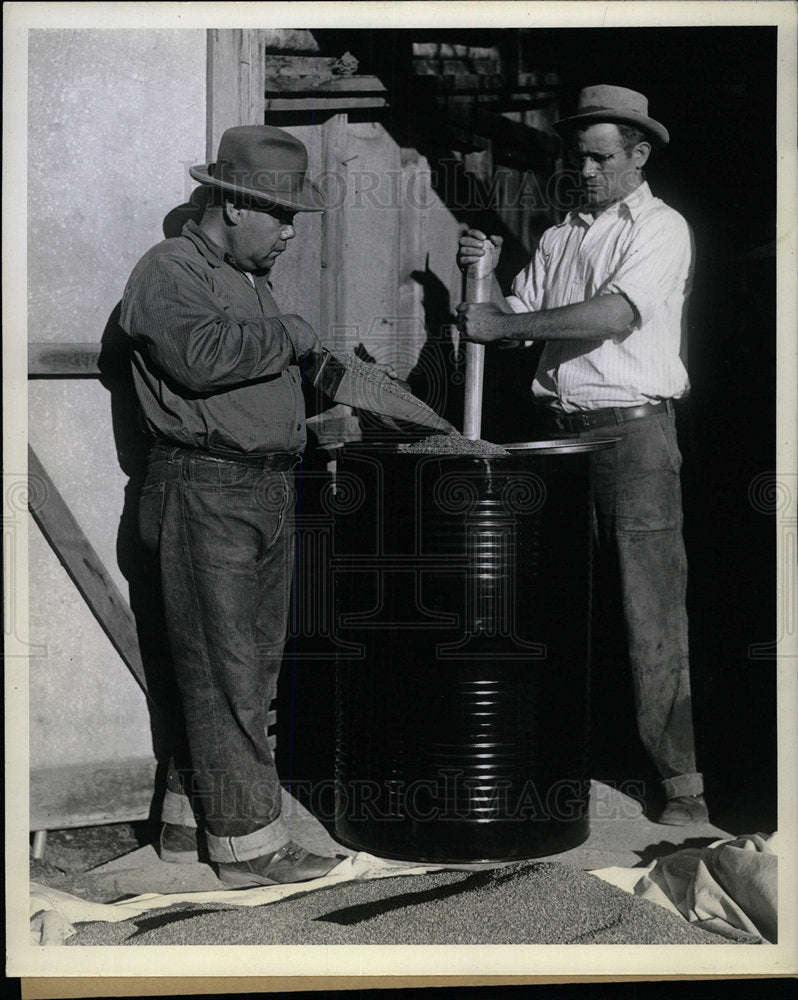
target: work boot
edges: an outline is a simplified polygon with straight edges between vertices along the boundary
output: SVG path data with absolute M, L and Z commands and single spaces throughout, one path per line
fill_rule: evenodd
M 198 828 L 167 823 L 163 823 L 160 836 L 160 847 L 159 854 L 162 861 L 179 864 L 189 864 L 198 862 Z
M 659 824 L 678 826 L 687 826 L 709 822 L 708 810 L 703 795 L 685 795 L 673 797 L 668 799 L 664 810 L 658 820 Z
M 277 850 L 247 861 L 216 863 L 217 877 L 227 885 L 238 888 L 293 883 L 316 879 L 326 874 L 343 859 L 316 855 L 289 841 Z

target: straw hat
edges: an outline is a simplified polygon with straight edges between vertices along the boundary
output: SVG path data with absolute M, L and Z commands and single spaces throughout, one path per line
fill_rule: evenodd
M 598 122 L 608 122 L 626 124 L 639 128 L 647 133 L 657 146 L 666 146 L 669 141 L 669 134 L 666 128 L 648 115 L 648 100 L 644 95 L 626 88 L 609 85 L 597 85 L 581 89 L 577 110 L 575 114 L 554 123 L 555 130 L 562 135 Z

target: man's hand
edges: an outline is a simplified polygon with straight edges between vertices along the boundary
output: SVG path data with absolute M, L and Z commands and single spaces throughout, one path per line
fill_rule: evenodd
M 481 303 L 466 303 L 457 304 L 457 328 L 466 339 L 479 343 L 490 343 L 502 339 L 506 336 L 505 327 L 506 314 L 493 302 Z
M 373 363 L 373 367 L 394 381 L 402 381 L 398 379 L 398 374 L 395 369 L 391 364 L 381 364 Z
M 486 273 L 495 270 L 499 260 L 503 238 L 496 235 L 488 236 L 479 230 L 470 229 L 460 237 L 457 254 L 457 265 L 462 270 L 482 259 L 487 251 L 492 257 L 491 265 Z M 490 243 L 486 249 L 485 242 L 490 239 Z
M 320 353 L 322 347 L 318 335 L 312 326 L 297 314 L 285 314 L 279 317 L 287 331 L 297 357 L 300 358 L 312 353 Z
M 389 378 L 393 382 L 402 389 L 412 394 L 411 386 L 405 381 L 399 378 L 398 374 L 393 365 L 389 364 L 383 364 L 373 363 L 373 367 Z

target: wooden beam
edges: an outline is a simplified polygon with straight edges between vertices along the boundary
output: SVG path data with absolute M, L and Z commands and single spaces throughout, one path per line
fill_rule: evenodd
M 346 259 L 346 209 L 341 190 L 332 194 L 333 202 L 321 218 L 321 239 L 320 336 L 325 343 L 338 347 L 332 332 L 335 327 L 344 322 L 345 310 L 345 286 L 340 273 L 341 262 Z M 321 126 L 322 136 L 323 171 L 325 176 L 341 181 L 345 194 L 347 179 L 347 117 L 343 114 L 337 114 Z
M 144 820 L 148 817 L 152 803 L 156 764 L 154 760 L 140 759 L 73 765 L 31 770 L 30 779 L 30 829 L 36 831 L 71 828 L 108 823 Z
M 78 523 L 33 449 L 28 446 L 29 476 L 38 478 L 43 487 L 44 501 L 29 506 L 32 516 L 104 631 L 155 710 L 162 712 L 150 695 L 142 662 L 135 619 L 129 606 Z
M 281 75 L 267 75 L 265 79 L 266 96 L 277 95 L 286 96 L 290 94 L 310 96 L 363 95 L 376 95 L 383 96 L 388 92 L 378 77 L 370 75 L 362 75 L 347 77 L 320 77 Z
M 260 124 L 264 123 L 265 59 L 266 35 L 261 29 L 208 29 L 207 111 L 207 156 L 209 161 L 214 160 L 222 133 L 229 127 L 248 124 Z
M 556 137 L 532 126 L 510 120 L 495 112 L 477 105 L 473 112 L 473 128 L 480 134 L 504 144 L 537 151 L 552 155 L 557 152 L 558 144 Z
M 377 108 L 387 108 L 387 100 L 380 95 L 354 96 L 343 95 L 334 97 L 324 96 L 312 96 L 265 98 L 265 109 L 269 111 L 345 111 L 354 109 Z
M 48 343 L 38 342 L 28 344 L 28 376 L 46 376 L 55 375 L 78 376 L 100 376 L 99 360 L 101 351 L 110 352 L 115 360 L 121 364 L 127 354 L 126 348 L 121 345 L 110 347 L 94 343 Z
M 317 79 L 331 79 L 334 75 L 333 68 L 337 61 L 337 57 L 323 56 L 315 54 L 282 54 L 269 51 L 268 62 L 267 86 L 277 77 L 301 77 Z

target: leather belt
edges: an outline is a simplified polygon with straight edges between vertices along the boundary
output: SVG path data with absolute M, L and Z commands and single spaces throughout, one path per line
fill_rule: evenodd
M 273 452 L 267 455 L 228 455 L 201 449 L 175 445 L 167 441 L 158 440 L 153 448 L 169 454 L 177 454 L 202 461 L 260 469 L 264 471 L 289 471 L 301 463 L 302 459 L 301 454 L 292 452 Z
M 605 408 L 589 411 L 584 411 L 573 413 L 563 413 L 552 410 L 548 410 L 548 416 L 555 422 L 558 429 L 571 433 L 578 433 L 604 427 L 617 426 L 628 421 L 642 418 L 661 413 L 673 413 L 673 402 L 669 399 L 656 403 L 648 403 L 630 407 L 623 407 Z

